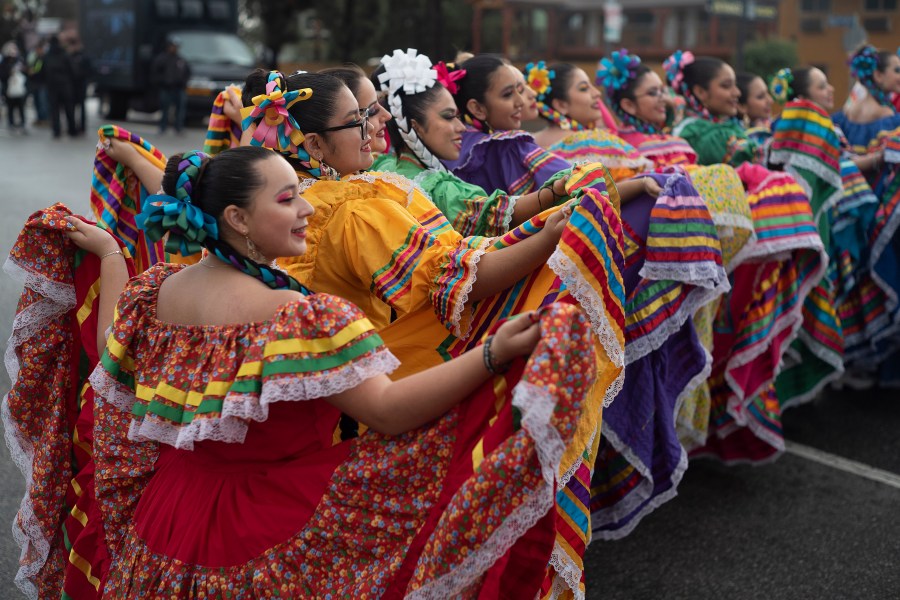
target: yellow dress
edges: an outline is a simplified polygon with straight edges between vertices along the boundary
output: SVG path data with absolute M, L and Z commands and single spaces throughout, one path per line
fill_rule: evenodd
M 603 406 L 615 398 L 621 386 L 624 359 L 622 259 L 622 231 L 615 197 L 578 185 L 579 178 L 596 177 L 596 172 L 575 172 L 570 183 L 579 188 L 572 217 L 548 265 L 538 269 L 504 292 L 472 304 L 466 301 L 476 279 L 479 259 L 487 252 L 498 251 L 538 232 L 550 211 L 497 238 L 462 237 L 428 198 L 418 191 L 410 180 L 395 174 L 366 173 L 339 181 L 304 179 L 300 192 L 316 209 L 307 229 L 310 250 L 305 255 L 280 261 L 280 266 L 310 289 L 347 298 L 363 309 L 401 365 L 394 377 L 416 372 L 457 355 L 474 346 L 500 319 L 556 301 L 578 302 L 591 317 L 599 379 L 586 400 L 572 443 L 565 449 L 557 483 L 558 494 L 569 500 L 559 503 L 557 541 L 554 551 L 554 569 L 548 577 L 547 586 L 584 594 L 582 555 L 590 538 L 589 505 L 578 500 L 580 489 L 588 489 L 597 447 Z

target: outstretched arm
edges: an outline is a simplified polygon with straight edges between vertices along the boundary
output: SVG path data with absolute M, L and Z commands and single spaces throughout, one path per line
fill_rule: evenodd
M 479 263 L 477 277 L 468 298 L 469 302 L 477 301 L 494 295 L 508 288 L 539 267 L 547 262 L 558 243 L 571 211 L 565 207 L 549 216 L 543 229 L 525 240 L 497 251 L 485 253 Z
M 89 224 L 75 217 L 67 217 L 68 222 L 74 226 L 75 230 L 67 232 L 67 236 L 80 248 L 99 257 L 101 266 L 97 334 L 98 355 L 102 355 L 106 340 L 106 330 L 112 323 L 116 303 L 128 280 L 128 273 L 124 256 L 115 240 L 110 233 L 94 225 Z
M 654 197 L 658 197 L 662 190 L 658 183 L 651 177 L 641 177 L 615 183 L 622 203 L 628 202 L 643 194 L 648 194 Z
M 554 180 L 552 189 L 539 188 L 536 192 L 534 192 L 520 196 L 516 202 L 511 221 L 511 226 L 515 227 L 525 222 L 534 216 L 554 206 L 558 197 L 564 197 L 566 194 L 565 185 L 566 181 L 565 177 Z
M 479 346 L 455 359 L 397 381 L 392 381 L 385 375 L 369 379 L 354 388 L 328 398 L 332 405 L 378 432 L 390 435 L 398 435 L 426 424 L 444 414 L 477 389 L 490 375 L 485 363 L 483 347 Z M 535 313 L 525 313 L 503 324 L 494 335 L 491 346 L 492 364 L 498 366 L 505 364 L 517 357 L 529 355 L 541 336 Z

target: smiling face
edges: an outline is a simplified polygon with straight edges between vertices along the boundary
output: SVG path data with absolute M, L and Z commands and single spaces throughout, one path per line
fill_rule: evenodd
M 326 163 L 343 176 L 370 168 L 373 161 L 371 144 L 374 127 L 372 122 L 360 117 L 360 107 L 356 99 L 348 88 L 344 87 L 338 93 L 335 101 L 333 114 L 328 121 L 325 129 L 342 128 L 337 130 L 307 133 L 304 146 L 313 158 Z M 352 124 L 357 126 L 343 128 Z
M 584 70 L 575 67 L 570 74 L 565 90 L 565 100 L 557 98 L 552 101 L 553 108 L 559 112 L 584 125 L 591 125 L 603 117 L 599 105 L 601 98 L 601 93 L 590 80 Z
M 749 118 L 751 122 L 758 121 L 768 121 L 771 117 L 773 100 L 764 81 L 761 77 L 756 77 L 750 81 L 747 87 L 747 95 L 746 102 L 740 105 L 740 110 Z
M 514 73 L 519 84 L 517 88 L 524 100 L 524 106 L 522 110 L 522 121 L 530 121 L 538 118 L 539 114 L 537 103 L 537 93 L 527 85 L 524 73 L 511 65 L 507 65 Z
M 296 173 L 290 164 L 274 152 L 271 157 L 256 163 L 257 173 L 264 183 L 246 208 L 237 210 L 241 212 L 242 229 L 246 229 L 249 237 L 263 255 L 269 259 L 281 257 L 302 255 L 307 251 L 306 232 L 309 217 L 313 214 L 314 208 L 298 194 L 298 181 Z
M 831 111 L 834 107 L 834 87 L 830 85 L 824 72 L 817 68 L 812 68 L 809 74 L 809 81 L 805 95 L 808 99 L 816 104 L 826 111 Z
M 368 114 L 369 121 L 373 128 L 371 147 L 372 152 L 380 154 L 385 152 L 388 146 L 386 137 L 387 131 L 387 122 L 391 120 L 392 116 L 379 102 L 379 97 L 372 82 L 367 78 L 360 78 L 357 89 L 356 96 L 359 107 Z
M 666 98 L 665 87 L 660 78 L 655 72 L 649 71 L 639 78 L 633 90 L 634 99 L 623 98 L 620 103 L 622 110 L 642 121 L 661 128 L 666 123 Z
M 515 130 L 521 128 L 525 100 L 519 89 L 518 79 L 505 64 L 501 64 L 490 74 L 489 85 L 485 93 L 483 103 L 471 98 L 467 103 L 467 108 L 471 115 L 486 123 L 495 130 Z
M 422 122 L 412 119 L 412 126 L 420 139 L 424 144 L 438 159 L 451 161 L 458 160 L 460 151 L 462 138 L 465 127 L 461 120 L 455 101 L 449 91 L 441 87 L 435 94 L 432 101 L 424 106 Z
M 734 117 L 737 113 L 740 94 L 734 71 L 729 65 L 723 64 L 706 88 L 696 84 L 692 91 L 710 113 L 715 117 Z

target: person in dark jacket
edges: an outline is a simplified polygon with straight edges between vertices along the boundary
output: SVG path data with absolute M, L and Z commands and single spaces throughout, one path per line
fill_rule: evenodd
M 46 74 L 43 68 L 47 42 L 42 40 L 29 55 L 27 60 L 29 73 L 28 83 L 29 91 L 33 99 L 36 115 L 35 126 L 47 126 L 49 118 L 49 110 L 46 83 Z
M 85 134 L 86 112 L 86 102 L 88 82 L 92 74 L 92 65 L 85 53 L 80 39 L 76 38 L 69 45 L 69 57 L 72 64 L 73 76 L 73 101 L 76 120 L 75 128 L 79 134 Z
M 168 126 L 170 109 L 175 108 L 174 127 L 177 133 L 181 133 L 184 125 L 187 99 L 186 88 L 191 75 L 188 63 L 179 53 L 179 40 L 173 37 L 167 41 L 165 50 L 155 58 L 152 64 L 151 81 L 158 87 L 162 113 L 159 126 L 159 133 L 165 133 Z
M 74 79 L 72 63 L 69 56 L 62 47 L 58 38 L 54 36 L 49 39 L 48 49 L 44 59 L 43 67 L 47 89 L 50 109 L 50 116 L 54 138 L 60 138 L 61 132 L 60 109 L 64 111 L 66 119 L 67 131 L 70 136 L 77 136 L 77 131 L 74 118 Z

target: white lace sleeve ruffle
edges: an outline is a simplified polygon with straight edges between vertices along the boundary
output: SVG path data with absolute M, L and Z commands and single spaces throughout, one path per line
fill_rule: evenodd
M 38 590 L 33 580 L 45 565 L 50 550 L 51 536 L 57 532 L 45 532 L 35 515 L 31 491 L 33 487 L 33 467 L 35 452 L 32 442 L 21 433 L 11 414 L 8 393 L 0 406 L 0 416 L 2 420 L 5 440 L 13 461 L 23 475 L 25 492 L 12 528 L 13 537 L 20 549 L 19 568 L 15 576 L 15 583 L 27 598 L 38 599 Z M 14 318 L 11 335 L 5 352 L 4 361 L 11 383 L 15 384 L 21 367 L 17 350 L 28 340 L 59 317 L 73 308 L 75 304 L 75 293 L 74 286 L 51 280 L 18 264 L 13 258 L 9 257 L 2 267 L 10 276 L 43 297 L 20 312 Z

